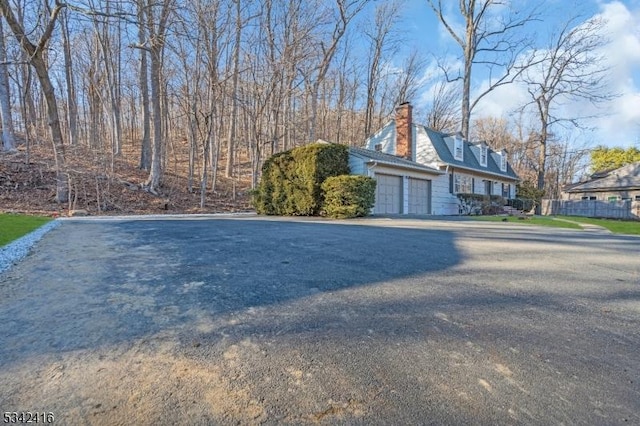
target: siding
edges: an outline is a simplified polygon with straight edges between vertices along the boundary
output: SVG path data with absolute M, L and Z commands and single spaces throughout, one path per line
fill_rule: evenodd
M 433 178 L 432 183 L 432 206 L 433 214 L 438 215 L 455 215 L 459 214 L 458 201 L 457 197 L 449 193 L 449 174 L 445 174 Z
M 367 170 L 364 159 L 361 158 L 354 155 L 349 155 L 349 163 L 350 173 L 356 175 L 368 175 Z
M 366 141 L 364 148 L 374 151 L 377 144 L 381 144 L 382 148 L 380 151 L 388 154 L 395 155 L 396 151 L 396 145 L 395 122 L 390 122 Z
M 423 127 L 419 126 L 414 126 L 414 134 L 416 146 L 416 162 L 428 166 L 435 168 L 438 168 L 439 159 L 436 151 Z
M 460 213 L 459 208 L 459 201 L 456 194 L 449 193 L 449 181 L 452 170 L 451 167 L 449 173 L 444 175 L 432 178 L 432 206 L 433 214 L 438 215 L 457 215 Z M 460 171 L 453 169 L 453 173 L 463 176 L 468 176 L 475 180 L 473 189 L 473 193 L 483 195 L 485 194 L 485 182 L 488 178 L 464 171 Z M 502 183 L 508 184 L 509 182 L 496 181 L 492 180 L 492 195 L 502 195 Z M 511 182 L 510 189 L 510 198 L 515 198 L 515 185 Z

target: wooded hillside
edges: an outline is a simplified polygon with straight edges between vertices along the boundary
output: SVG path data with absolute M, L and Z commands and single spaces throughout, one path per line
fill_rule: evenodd
M 348 145 L 360 145 L 392 116 L 396 104 L 422 96 L 427 77 L 427 57 L 433 53 L 408 49 L 403 39 L 403 1 L 337 0 L 288 1 L 280 0 L 80 0 L 63 3 L 57 0 L 0 0 L 0 110 L 4 137 L 0 157 L 0 209 L 85 209 L 93 213 L 152 211 L 158 206 L 179 211 L 214 211 L 247 208 L 248 191 L 256 186 L 264 159 L 275 153 L 321 139 Z M 526 77 L 533 87 L 536 74 L 523 72 L 530 66 L 543 66 L 548 60 L 545 49 L 514 63 L 516 55 L 528 42 L 528 24 L 539 19 L 541 10 L 507 10 L 494 0 L 485 0 L 476 7 L 473 1 L 460 2 L 461 17 L 475 17 L 469 34 L 477 38 L 477 52 L 465 52 L 464 78 L 447 79 L 455 70 L 444 72 L 428 111 L 416 109 L 415 120 L 440 130 L 457 131 L 462 121 L 468 129 L 470 113 L 479 99 L 469 99 L 471 62 L 490 63 L 503 73 L 495 87 Z M 472 123 L 470 137 L 487 140 L 496 148 L 508 148 L 514 166 L 524 179 L 541 180 L 554 193 L 575 174 L 575 166 L 587 152 L 568 148 L 567 141 L 554 141 L 548 127 L 561 119 L 549 113 L 540 119 L 542 131 L 525 123 L 486 118 Z M 504 32 L 486 32 L 489 17 L 503 14 Z M 560 46 L 555 57 L 583 58 Z M 598 26 L 577 33 L 581 41 Z M 486 48 L 498 44 L 505 49 Z

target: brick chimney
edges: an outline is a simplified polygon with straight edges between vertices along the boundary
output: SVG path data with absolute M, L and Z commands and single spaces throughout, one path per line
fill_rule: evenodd
M 405 102 L 396 107 L 396 116 L 395 120 L 396 130 L 396 155 L 412 161 L 412 107 L 409 102 Z

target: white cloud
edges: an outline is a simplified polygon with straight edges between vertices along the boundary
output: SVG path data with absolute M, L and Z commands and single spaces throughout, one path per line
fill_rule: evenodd
M 620 95 L 607 105 L 608 114 L 595 121 L 601 130 L 596 132 L 600 144 L 630 146 L 640 141 L 640 9 L 632 11 L 619 1 L 615 1 L 602 6 L 601 16 L 607 21 L 608 36 L 611 42 L 604 54 L 609 65 L 612 85 L 612 91 Z
M 601 3 L 598 16 L 607 21 L 603 34 L 610 42 L 602 54 L 604 63 L 598 64 L 608 68 L 609 86 L 610 91 L 620 95 L 598 109 L 583 101 L 561 105 L 562 110 L 561 114 L 568 117 L 575 116 L 601 114 L 596 118 L 588 120 L 585 124 L 596 129 L 592 133 L 593 143 L 614 146 L 629 146 L 640 141 L 640 7 L 636 10 L 631 10 L 620 1 Z M 498 88 L 483 99 L 474 112 L 474 117 L 493 116 L 506 116 L 530 100 L 525 87 L 521 85 L 513 84 Z M 487 87 L 489 81 L 483 81 L 478 86 L 477 92 Z

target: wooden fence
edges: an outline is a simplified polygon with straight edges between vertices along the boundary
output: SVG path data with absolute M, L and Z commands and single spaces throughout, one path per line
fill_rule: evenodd
M 542 200 L 542 215 L 556 215 L 579 216 L 602 218 L 608 218 L 625 219 L 640 220 L 640 201 L 633 201 L 629 200 L 621 201 L 576 200 Z

